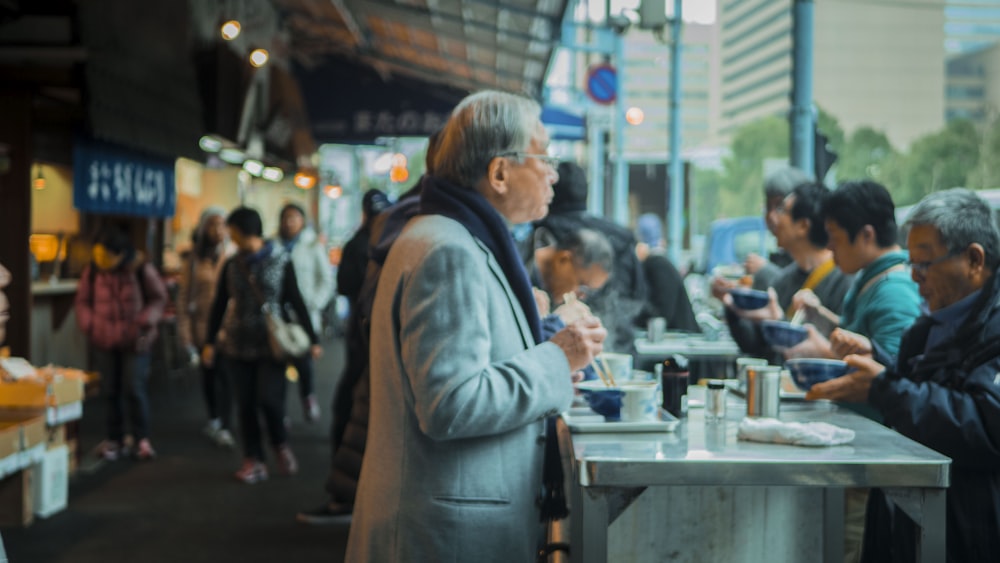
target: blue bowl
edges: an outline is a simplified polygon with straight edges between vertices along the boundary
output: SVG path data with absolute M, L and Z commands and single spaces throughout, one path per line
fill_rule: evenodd
M 729 293 L 732 297 L 734 305 L 739 308 L 745 310 L 751 310 L 760 309 L 768 305 L 770 299 L 768 292 L 739 287 L 735 288 L 729 289 Z
M 762 323 L 762 328 L 765 340 L 773 347 L 784 348 L 790 348 L 800 343 L 806 339 L 808 335 L 807 331 L 804 327 L 797 325 L 793 325 L 786 321 L 764 320 Z
M 621 411 L 624 395 L 624 391 L 619 388 L 609 388 L 602 381 L 596 380 L 578 382 L 575 387 L 581 392 L 589 407 L 597 413 L 604 416 L 607 421 L 618 421 L 621 417 Z
M 845 375 L 851 369 L 844 361 L 831 359 L 813 358 L 798 358 L 786 360 L 785 366 L 789 371 L 794 382 L 802 391 L 809 391 L 813 385 Z

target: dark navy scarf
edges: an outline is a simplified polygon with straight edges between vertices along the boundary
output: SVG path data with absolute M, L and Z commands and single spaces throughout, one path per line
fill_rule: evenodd
M 420 215 L 440 215 L 456 220 L 489 249 L 501 267 L 527 319 L 536 345 L 542 342 L 541 323 L 528 275 L 509 229 L 503 218 L 482 195 L 470 188 L 462 188 L 441 179 L 425 176 L 420 198 Z
M 433 214 L 445 216 L 458 221 L 476 238 L 486 245 L 500 265 L 529 323 L 536 345 L 543 342 L 541 323 L 528 275 L 509 229 L 501 216 L 482 195 L 472 189 L 459 187 L 439 178 L 424 176 L 420 200 L 420 214 Z M 544 489 L 538 501 L 542 521 L 559 520 L 569 515 L 563 485 L 564 477 L 555 424 L 556 417 L 549 417 L 546 421 L 546 442 L 543 471 L 543 481 Z

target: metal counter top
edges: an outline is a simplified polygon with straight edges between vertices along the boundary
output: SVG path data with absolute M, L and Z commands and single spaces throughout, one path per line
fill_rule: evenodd
M 852 411 L 827 403 L 783 403 L 781 417 L 785 421 L 819 421 L 854 430 L 857 435 L 851 444 L 831 447 L 807 447 L 738 441 L 735 434 L 745 408 L 743 401 L 729 400 L 727 423 L 713 426 L 704 424 L 700 410 L 693 410 L 674 433 L 608 434 L 572 434 L 572 449 L 581 485 L 614 487 L 711 484 L 800 486 L 809 487 L 843 486 L 872 487 L 895 486 L 920 487 L 948 487 L 950 459 Z

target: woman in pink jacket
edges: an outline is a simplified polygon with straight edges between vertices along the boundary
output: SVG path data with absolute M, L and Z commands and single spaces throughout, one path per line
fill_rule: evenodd
M 108 460 L 114 460 L 124 453 L 125 420 L 124 398 L 129 397 L 131 432 L 136 446 L 134 454 L 137 459 L 148 460 L 156 456 L 149 440 L 149 403 L 147 390 L 151 346 L 157 335 L 157 325 L 162 316 L 167 299 L 166 287 L 153 266 L 138 259 L 134 248 L 127 234 L 119 228 L 109 228 L 100 234 L 93 248 L 93 261 L 83 270 L 75 300 L 77 322 L 91 344 L 91 356 L 106 386 L 109 402 L 107 439 L 98 446 L 98 454 Z

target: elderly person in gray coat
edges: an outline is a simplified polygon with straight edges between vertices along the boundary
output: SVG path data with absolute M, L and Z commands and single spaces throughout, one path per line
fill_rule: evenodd
M 456 107 L 442 134 L 432 176 L 423 180 L 420 214 L 411 220 L 390 250 L 382 271 L 372 314 L 370 433 L 360 478 L 346 560 L 352 563 L 406 561 L 533 561 L 540 530 L 537 500 L 542 489 L 545 419 L 569 407 L 573 397 L 572 374 L 588 365 L 600 350 L 607 333 L 595 317 L 580 319 L 544 342 L 530 284 L 508 226 L 540 219 L 546 214 L 557 172 L 546 152 L 548 140 L 536 102 L 511 94 L 486 90 L 469 96 Z

